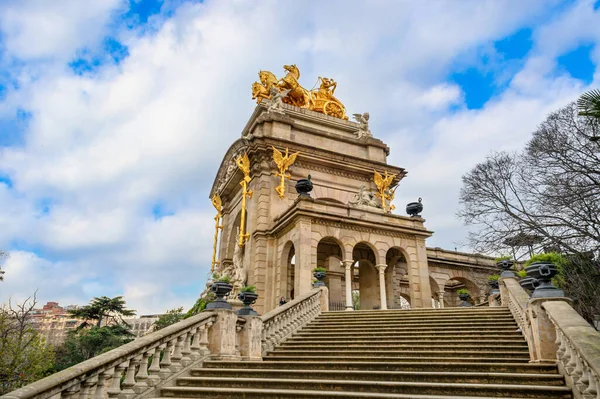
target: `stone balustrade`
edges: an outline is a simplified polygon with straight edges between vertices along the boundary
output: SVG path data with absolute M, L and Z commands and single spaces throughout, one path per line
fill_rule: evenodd
M 155 387 L 176 376 L 184 369 L 208 355 L 208 332 L 216 317 L 214 313 L 206 312 L 192 317 L 173 325 L 135 340 L 129 343 L 9 393 L 0 398 L 7 399 L 44 399 L 52 397 L 54 399 L 91 399 L 130 399 L 143 396 L 154 391 Z
M 567 385 L 571 388 L 576 399 L 600 399 L 600 333 L 579 315 L 573 308 L 569 299 L 557 297 L 541 298 L 530 298 L 526 291 L 519 285 L 516 277 L 500 278 L 500 286 L 502 306 L 507 306 L 517 322 L 528 343 L 530 352 L 530 362 L 557 363 L 560 372 L 565 378 Z
M 566 301 L 552 301 L 542 304 L 555 330 L 556 357 L 558 362 L 560 372 L 564 375 L 568 385 L 572 388 L 576 396 L 587 399 L 600 399 L 600 332 L 597 331 L 574 310 Z
M 310 322 L 322 312 L 328 310 L 328 291 L 326 287 L 319 287 L 277 308 L 261 317 L 263 323 L 262 342 L 262 350 L 263 356 L 281 342 L 298 330 Z

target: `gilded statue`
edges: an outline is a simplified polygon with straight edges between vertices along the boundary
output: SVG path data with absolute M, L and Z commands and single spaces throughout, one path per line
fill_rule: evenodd
M 378 172 L 374 170 L 374 181 L 377 187 L 378 191 L 376 195 L 378 197 L 381 199 L 381 204 L 384 211 L 388 209 L 386 201 L 392 201 L 394 197 L 394 192 L 390 189 L 393 179 L 397 176 L 394 174 L 389 174 L 385 170 L 385 177 Z M 396 208 L 393 205 L 389 207 L 390 211 Z
M 246 208 L 247 198 L 251 198 L 253 193 L 248 187 L 248 183 L 252 180 L 250 176 L 250 161 L 246 152 L 244 155 L 240 155 L 236 160 L 237 165 L 244 175 L 244 177 L 240 183 L 242 187 L 242 206 L 241 213 L 240 230 L 238 242 L 239 247 L 243 247 L 250 236 L 249 233 L 245 233 L 245 222 L 247 209 Z
M 287 94 L 281 99 L 283 103 L 289 104 L 346 120 L 348 119 L 344 105 L 333 95 L 337 87 L 337 82 L 332 79 L 324 77 L 319 77 L 320 84 L 318 89 L 308 90 L 301 86 L 298 80 L 300 76 L 300 72 L 297 66 L 293 64 L 284 66 L 286 74 L 283 78 L 278 80 L 274 74 L 268 71 L 260 71 L 259 76 L 260 82 L 254 82 L 252 86 L 252 99 L 256 99 L 257 103 L 261 103 L 263 99 L 273 100 L 272 88 L 275 87 L 279 92 L 283 92 L 287 91 Z
M 215 228 L 213 250 L 211 268 L 211 272 L 215 272 L 215 266 L 217 266 L 221 263 L 216 259 L 217 247 L 219 235 L 219 231 L 223 229 L 223 225 L 220 222 L 222 215 L 223 206 L 222 205 L 222 201 L 218 193 L 213 196 L 212 201 L 213 205 L 217 211 L 217 214 L 214 219 L 216 223 Z
M 278 167 L 279 173 L 276 174 L 276 176 L 281 178 L 279 186 L 275 189 L 281 199 L 283 199 L 285 195 L 285 178 L 291 179 L 291 175 L 285 173 L 292 164 L 294 163 L 299 152 L 289 155 L 289 150 L 287 147 L 285 151 L 285 156 L 278 150 L 273 146 L 273 159 Z

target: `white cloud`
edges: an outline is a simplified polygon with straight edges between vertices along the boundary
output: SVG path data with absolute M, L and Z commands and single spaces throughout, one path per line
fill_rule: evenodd
M 389 162 L 409 169 L 409 174 L 398 191 L 397 207 L 423 195 L 428 227 L 438 231 L 429 244 L 447 247 L 466 233 L 454 216 L 461 175 L 494 148 L 518 149 L 546 113 L 576 96 L 582 87 L 570 78 L 553 80 L 538 71 L 552 71 L 552 62 L 541 45 L 503 95 L 490 101 L 483 110 L 447 110 L 462 103 L 461 88 L 443 81 L 450 65 L 461 57 L 470 57 L 477 47 L 502 37 L 543 15 L 545 5 L 537 1 L 489 2 L 474 1 L 421 3 L 368 1 L 347 6 L 347 2 L 303 3 L 208 1 L 202 4 L 184 4 L 152 34 L 133 31 L 118 32 L 131 54 L 118 65 L 104 65 L 96 75 L 75 76 L 63 64 L 79 47 L 97 43 L 114 9 L 122 8 L 122 2 L 107 2 L 84 9 L 76 5 L 61 14 L 62 26 L 33 48 L 23 49 L 23 43 L 40 34 L 39 26 L 30 26 L 26 13 L 59 18 L 41 2 L 13 3 L 0 19 L 8 54 L 23 59 L 49 57 L 62 67 L 36 69 L 22 78 L 20 91 L 10 95 L 0 110 L 19 106 L 33 113 L 24 147 L 0 148 L 0 171 L 9 171 L 15 190 L 0 189 L 0 223 L 0 248 L 23 242 L 32 248 L 15 253 L 5 266 L 7 272 L 0 301 L 10 294 L 27 294 L 39 286 L 41 299 L 83 303 L 98 295 L 124 295 L 130 306 L 145 314 L 179 306 L 190 306 L 200 290 L 210 263 L 214 215 L 207 196 L 217 168 L 227 147 L 238 137 L 253 108 L 249 87 L 261 68 L 281 74 L 281 65 L 294 62 L 302 69 L 301 81 L 308 87 L 319 76 L 333 76 L 340 83 L 336 95 L 344 101 L 351 112 L 371 111 L 374 134 L 388 143 L 392 151 Z M 155 220 L 150 210 L 159 202 L 175 214 Z M 53 198 L 49 214 L 40 211 L 39 200 Z M 536 36 L 539 42 L 559 32 L 549 30 Z M 31 82 L 27 76 L 41 76 Z

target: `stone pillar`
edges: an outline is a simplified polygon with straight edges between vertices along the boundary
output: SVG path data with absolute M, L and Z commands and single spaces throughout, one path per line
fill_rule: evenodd
M 211 354 L 211 358 L 219 360 L 237 360 L 236 351 L 236 337 L 237 333 L 236 326 L 237 316 L 233 310 L 223 309 L 215 309 L 211 311 L 214 312 L 216 316 L 216 320 L 209 330 L 209 337 L 208 348 Z
M 503 282 L 503 281 L 508 280 L 513 280 L 517 285 L 518 283 L 518 279 L 515 275 L 514 277 L 510 277 L 500 278 L 499 281 L 499 287 L 501 299 L 501 306 L 504 307 L 508 307 L 509 301 L 509 296 L 508 289 L 504 283 Z
M 381 310 L 387 310 L 387 299 L 386 295 L 385 276 L 385 271 L 388 265 L 384 264 L 378 264 L 380 265 L 376 265 L 376 267 L 379 273 L 379 277 L 380 299 L 380 306 Z
M 238 333 L 240 342 L 239 345 L 239 349 L 242 360 L 247 360 L 258 361 L 262 360 L 262 333 L 263 323 L 259 316 L 245 316 L 246 322 L 240 332 Z
M 532 348 L 530 348 L 531 362 L 540 363 L 556 363 L 556 354 L 558 347 L 556 340 L 556 330 L 542 306 L 545 302 L 554 301 L 566 302 L 570 305 L 572 302 L 569 298 L 561 297 L 555 298 L 541 298 L 531 299 L 528 303 L 526 312 L 531 323 L 531 336 L 533 343 Z
M 410 287 L 411 307 L 414 308 L 432 308 L 431 293 L 426 248 L 424 239 L 415 239 L 414 248 L 406 248 L 410 259 L 407 259 L 408 263 L 408 271 Z
M 312 269 L 317 266 L 312 264 L 312 257 L 313 249 L 311 227 L 311 222 L 310 218 L 303 218 L 296 224 L 296 228 L 299 234 L 298 235 L 297 246 L 295 246 L 295 254 L 296 258 L 295 269 L 295 282 L 294 284 L 295 298 L 312 290 Z M 316 254 L 316 247 L 314 251 Z
M 320 303 L 321 312 L 328 312 L 329 310 L 329 291 L 328 289 L 325 285 L 324 287 L 320 287 L 321 292 Z
M 345 268 L 345 278 L 346 300 L 346 311 L 353 311 L 352 292 L 352 284 L 353 280 L 352 265 L 355 262 L 352 260 L 345 260 L 343 261 Z
M 444 308 L 444 291 L 441 291 L 437 292 L 438 302 L 439 300 L 439 306 L 440 308 Z

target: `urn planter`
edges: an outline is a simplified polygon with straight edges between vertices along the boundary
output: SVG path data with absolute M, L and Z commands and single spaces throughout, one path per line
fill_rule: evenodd
M 302 179 L 298 180 L 295 186 L 296 190 L 300 197 L 310 197 L 310 193 L 313 189 L 313 185 L 311 181 L 311 177 L 309 174 L 307 179 Z
M 488 281 L 488 283 L 492 289 L 491 293 L 489 294 L 494 295 L 495 295 L 500 293 L 499 288 L 499 282 L 496 280 L 492 281 Z
M 238 299 L 244 303 L 244 307 L 238 310 L 235 314 L 242 316 L 256 316 L 259 314 L 250 306 L 255 303 L 259 295 L 253 292 L 242 292 L 238 294 Z
M 327 273 L 323 272 L 314 272 L 313 275 L 316 280 L 317 278 L 317 281 L 313 283 L 313 287 L 324 287 L 325 285 L 325 283 L 323 281 L 324 279 L 327 275 Z
M 523 288 L 529 291 L 533 291 L 539 284 L 538 280 L 532 277 L 525 277 L 520 280 L 519 283 Z
M 412 217 L 420 217 L 420 215 L 419 215 L 423 210 L 423 206 L 421 202 L 422 200 L 420 197 L 418 202 L 411 202 L 407 204 L 406 209 L 407 214 L 408 214 Z
M 460 294 L 458 295 L 462 302 L 459 305 L 459 307 L 468 307 L 473 306 L 468 300 L 470 297 L 470 295 L 468 294 Z
M 208 304 L 207 303 L 206 310 L 221 309 L 232 309 L 232 305 L 227 302 L 224 298 L 226 296 L 230 293 L 233 288 L 231 284 L 221 281 L 217 281 L 212 284 L 210 290 L 215 294 L 216 298 L 214 301 Z
M 531 298 L 541 298 L 564 297 L 564 292 L 553 285 L 551 280 L 558 272 L 557 267 L 552 263 L 541 261 L 543 262 L 535 262 L 525 268 L 528 277 L 538 280 L 539 283 L 532 294 Z
M 516 276 L 512 270 L 511 270 L 514 264 L 515 263 L 511 260 L 504 260 L 497 262 L 497 266 L 503 269 L 500 275 L 501 278 L 513 277 L 517 277 Z

